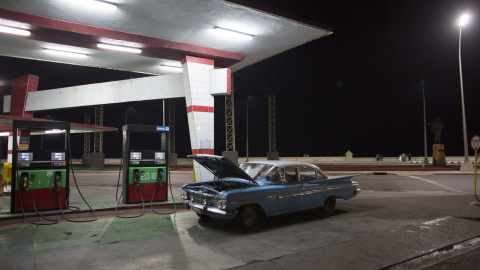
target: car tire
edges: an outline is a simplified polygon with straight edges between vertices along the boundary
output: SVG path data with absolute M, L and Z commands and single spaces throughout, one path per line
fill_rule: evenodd
M 326 214 L 330 214 L 334 212 L 336 205 L 336 197 L 332 196 L 326 199 L 323 207 L 321 207 L 322 212 Z
M 208 220 L 211 218 L 209 217 L 211 216 L 207 215 L 196 213 L 199 218 L 203 220 Z
M 260 217 L 260 213 L 258 209 L 255 205 L 248 205 L 241 207 L 238 214 L 237 215 L 237 221 L 242 228 L 249 230 L 255 228 L 259 221 Z

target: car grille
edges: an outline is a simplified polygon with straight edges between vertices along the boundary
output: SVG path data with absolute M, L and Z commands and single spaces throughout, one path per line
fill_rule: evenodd
M 215 206 L 215 202 L 214 197 L 201 195 L 197 194 L 191 194 L 191 201 L 194 203 L 211 206 Z

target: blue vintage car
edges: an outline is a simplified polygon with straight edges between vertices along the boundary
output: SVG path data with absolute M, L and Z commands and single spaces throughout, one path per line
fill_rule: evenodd
M 268 217 L 316 208 L 320 208 L 325 212 L 330 213 L 335 209 L 336 199 L 341 198 L 347 200 L 357 195 L 360 191 L 358 183 L 352 180 L 352 176 L 327 176 L 316 166 L 308 163 L 283 161 L 259 161 L 245 162 L 239 167 L 226 157 L 211 155 L 196 155 L 191 157 L 218 178 L 210 181 L 188 183 L 182 186 L 182 197 L 185 207 L 196 212 L 199 217 L 203 218 L 226 219 L 236 219 L 243 228 L 250 229 L 255 227 L 262 216 Z

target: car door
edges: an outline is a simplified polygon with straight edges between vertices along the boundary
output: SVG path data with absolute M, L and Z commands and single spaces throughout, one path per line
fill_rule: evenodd
M 284 183 L 282 188 L 278 189 L 278 213 L 280 214 L 292 212 L 302 210 L 305 206 L 305 190 L 303 184 L 299 179 L 298 174 L 298 168 L 294 167 L 287 167 L 289 168 L 284 168 L 283 172 L 285 175 L 286 182 Z
M 322 207 L 325 200 L 326 192 L 325 179 L 327 179 L 327 176 L 313 168 L 305 167 L 299 169 L 299 173 L 300 179 L 303 179 L 303 185 L 305 189 L 305 203 L 307 209 L 312 208 Z

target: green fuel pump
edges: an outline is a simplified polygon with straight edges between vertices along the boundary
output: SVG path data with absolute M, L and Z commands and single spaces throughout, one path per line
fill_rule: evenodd
M 70 124 L 63 122 L 14 121 L 13 122 L 13 140 L 12 163 L 12 182 L 11 213 L 23 213 L 26 220 L 31 223 L 43 225 L 59 223 L 58 221 L 49 219 L 40 214 L 39 211 L 46 210 L 54 210 L 68 207 L 69 185 L 69 151 L 68 142 L 70 131 Z M 30 141 L 31 135 L 39 135 L 44 136 L 50 134 L 55 134 L 57 143 L 53 149 L 45 149 L 41 146 L 36 148 Z M 51 223 L 35 223 L 30 221 L 24 213 L 35 211 L 41 218 Z
M 167 149 L 167 142 L 169 127 L 164 126 L 128 124 L 122 127 L 123 134 L 122 169 L 123 173 L 122 182 L 123 191 L 118 201 L 119 203 L 121 199 L 124 204 L 142 203 L 143 208 L 142 214 L 133 216 L 116 216 L 121 217 L 137 217 L 143 215 L 145 210 L 145 201 L 150 199 L 150 203 L 164 201 L 168 201 L 168 173 L 169 169 Z

